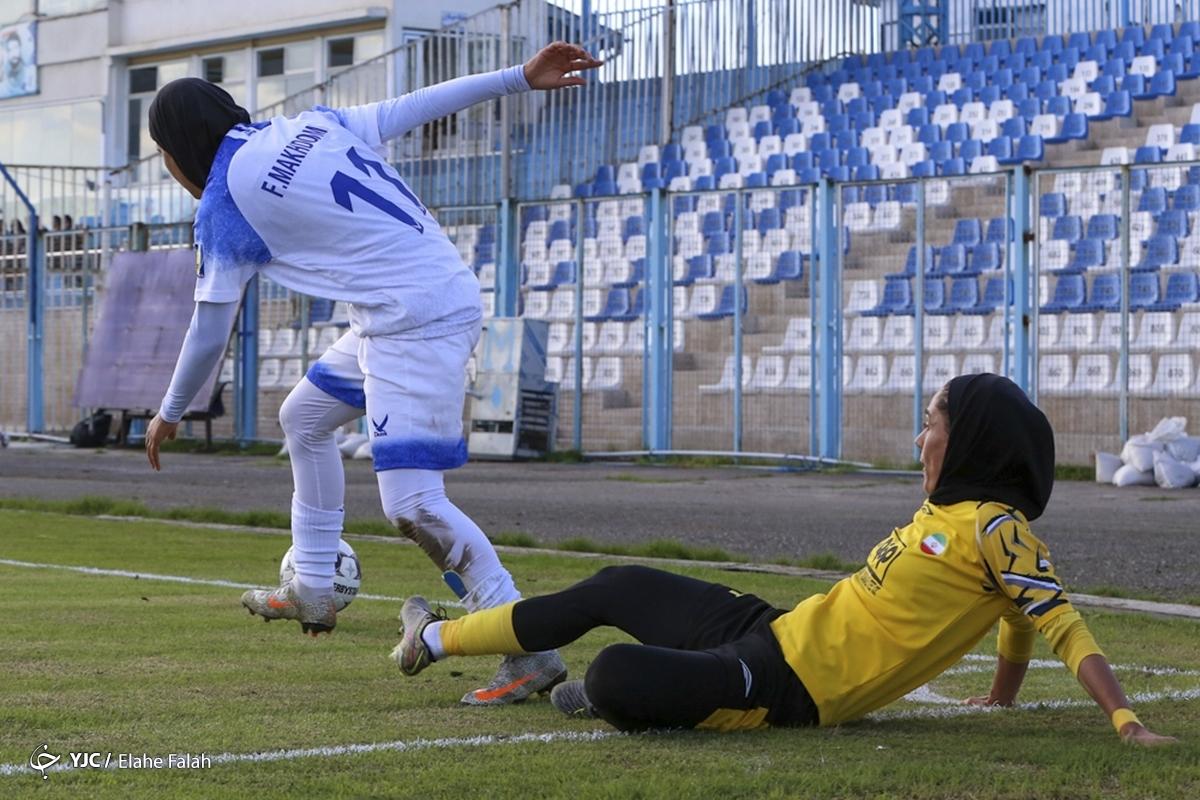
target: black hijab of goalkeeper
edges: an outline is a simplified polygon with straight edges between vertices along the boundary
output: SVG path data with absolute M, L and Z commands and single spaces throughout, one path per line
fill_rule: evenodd
M 1055 456 L 1054 433 L 1045 415 L 1013 381 L 998 375 L 986 373 L 956 377 L 946 385 L 950 431 L 941 473 L 936 486 L 929 496 L 930 503 L 945 505 L 966 501 L 992 501 L 1015 507 L 1030 521 L 1040 516 L 1048 503 L 1053 488 Z
M 249 124 L 250 118 L 247 111 L 238 105 L 226 91 L 218 86 L 198 78 L 181 78 L 168 83 L 158 92 L 149 109 L 149 129 L 151 137 L 177 167 L 182 176 L 195 187 L 202 190 L 206 183 L 219 146 L 229 130 L 238 124 Z

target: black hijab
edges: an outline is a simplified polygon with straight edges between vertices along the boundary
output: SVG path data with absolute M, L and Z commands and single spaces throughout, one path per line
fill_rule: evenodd
M 940 506 L 969 500 L 998 502 L 1017 508 L 1030 521 L 1041 515 L 1050 497 L 1053 486 L 1055 456 L 1053 431 L 1046 417 L 1016 384 L 1004 377 L 987 373 L 955 377 L 948 384 L 950 433 L 941 475 L 928 500 Z
M 173 158 L 187 179 L 203 190 L 219 146 L 226 133 L 238 123 L 247 124 L 251 121 L 246 110 L 238 105 L 226 91 L 218 86 L 198 78 L 182 78 L 170 82 L 160 89 L 149 108 L 149 129 L 152 139 Z

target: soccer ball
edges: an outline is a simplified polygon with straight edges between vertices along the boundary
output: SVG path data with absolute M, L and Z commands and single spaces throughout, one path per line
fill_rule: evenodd
M 355 552 L 346 541 L 340 540 L 335 566 L 334 585 L 334 598 L 336 611 L 340 612 L 351 603 L 359 591 L 362 575 L 360 562 Z M 293 557 L 293 548 L 289 548 L 282 560 L 280 567 L 280 585 L 290 582 L 295 574 L 295 565 Z

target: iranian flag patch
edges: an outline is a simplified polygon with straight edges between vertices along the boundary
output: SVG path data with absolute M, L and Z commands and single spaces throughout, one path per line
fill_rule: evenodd
M 924 538 L 921 543 L 921 551 L 929 555 L 940 556 L 945 552 L 947 545 L 947 537 L 942 533 L 934 533 Z

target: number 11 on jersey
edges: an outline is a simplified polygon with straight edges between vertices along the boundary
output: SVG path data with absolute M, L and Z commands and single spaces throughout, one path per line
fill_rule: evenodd
M 335 202 L 349 211 L 354 212 L 351 194 L 378 208 L 403 223 L 413 228 L 419 233 L 424 233 L 424 227 L 420 222 L 394 202 L 368 187 L 360 180 L 339 170 L 335 172 L 330 182 L 330 186 Z M 369 177 L 372 171 L 379 177 L 393 186 L 423 214 L 428 215 L 427 210 L 410 190 L 400 181 L 388 174 L 383 164 L 363 157 L 352 147 L 345 152 L 351 164 L 361 172 Z

